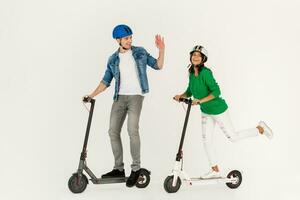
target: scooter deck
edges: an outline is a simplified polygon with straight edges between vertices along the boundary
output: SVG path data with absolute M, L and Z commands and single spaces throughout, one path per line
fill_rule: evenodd
M 218 180 L 216 179 L 220 180 L 227 179 L 226 177 L 216 177 L 208 178 L 204 178 L 198 177 L 200 178 L 191 178 L 192 181 L 195 181 L 200 180 L 198 181 L 205 180 Z
M 192 179 L 190 181 L 194 184 L 207 184 L 222 183 L 229 183 L 235 180 L 230 178 L 224 177 L 215 177 L 213 178 L 206 178 L 208 179 L 200 178 L 190 178 Z
M 122 183 L 127 181 L 128 177 L 123 177 L 125 178 L 103 178 L 93 179 L 89 179 L 95 184 L 105 184 L 118 183 Z

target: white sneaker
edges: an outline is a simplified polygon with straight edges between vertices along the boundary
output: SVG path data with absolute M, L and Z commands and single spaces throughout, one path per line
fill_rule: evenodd
M 220 178 L 221 177 L 220 172 L 217 172 L 212 170 L 206 173 L 199 177 L 202 179 L 207 179 Z
M 265 122 L 261 121 L 259 122 L 259 126 L 263 127 L 264 130 L 263 135 L 265 135 L 268 139 L 272 139 L 274 134 L 273 133 L 271 129 L 267 126 Z

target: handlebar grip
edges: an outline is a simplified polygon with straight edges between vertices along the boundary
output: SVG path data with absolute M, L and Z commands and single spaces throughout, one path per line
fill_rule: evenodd
M 83 98 L 83 102 L 88 103 L 86 102 L 91 102 L 92 98 L 88 96 L 86 96 Z
M 180 102 L 184 102 L 189 99 L 183 98 L 182 97 L 180 98 L 179 99 Z
M 183 102 L 187 104 L 192 103 L 192 100 L 189 98 L 185 98 L 181 97 L 180 99 L 179 97 L 179 102 Z M 175 100 L 176 100 L 174 96 L 173 98 Z

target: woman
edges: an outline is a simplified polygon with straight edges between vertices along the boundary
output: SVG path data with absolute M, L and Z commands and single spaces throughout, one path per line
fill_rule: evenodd
M 219 87 L 213 76 L 212 71 L 203 64 L 207 61 L 207 54 L 205 50 L 201 45 L 196 45 L 190 53 L 190 60 L 191 64 L 189 68 L 189 86 L 183 94 L 175 96 L 175 100 L 179 101 L 179 98 L 185 98 L 193 96 L 192 106 L 199 104 L 202 112 L 202 137 L 205 150 L 211 169 L 209 172 L 201 176 L 201 178 L 213 178 L 220 177 L 219 168 L 215 159 L 213 147 L 212 147 L 214 127 L 217 123 L 225 135 L 230 141 L 234 142 L 245 138 L 263 135 L 270 139 L 273 137 L 273 131 L 262 121 L 259 122 L 256 128 L 252 128 L 241 131 L 235 131 L 228 112 L 228 107 L 224 99 L 220 97 L 221 92 Z

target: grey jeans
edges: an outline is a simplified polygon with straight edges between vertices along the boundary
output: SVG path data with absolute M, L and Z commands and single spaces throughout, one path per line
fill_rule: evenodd
M 121 138 L 120 134 L 126 115 L 128 115 L 127 124 L 127 128 L 130 139 L 130 148 L 132 159 L 131 170 L 136 171 L 140 169 L 140 147 L 139 124 L 139 120 L 143 102 L 144 96 L 138 95 L 119 95 L 118 101 L 114 101 L 112 106 L 110 118 L 109 136 L 110 136 L 111 145 L 115 161 L 114 169 L 124 170 L 123 155 L 123 150 Z

